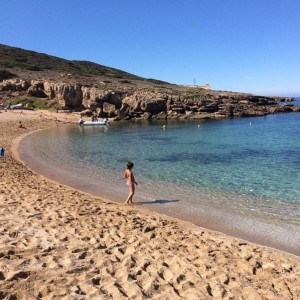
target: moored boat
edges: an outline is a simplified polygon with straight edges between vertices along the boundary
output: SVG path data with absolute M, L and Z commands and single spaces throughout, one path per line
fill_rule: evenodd
M 78 122 L 79 125 L 84 126 L 108 126 L 109 124 L 109 120 L 106 118 L 100 121 L 85 121 L 81 119 Z

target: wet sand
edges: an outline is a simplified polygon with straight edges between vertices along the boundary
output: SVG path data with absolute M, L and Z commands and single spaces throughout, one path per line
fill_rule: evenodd
M 136 207 L 127 206 L 82 192 L 50 180 L 32 171 L 17 159 L 11 143 L 21 136 L 34 130 L 63 125 L 64 121 L 73 122 L 78 121 L 78 116 L 35 112 L 25 111 L 21 115 L 18 111 L 0 113 L 0 146 L 6 149 L 4 157 L 0 158 L 1 171 L 0 218 L 0 299 L 176 299 L 300 299 L 300 258 L 281 251 L 261 246 L 202 228 Z M 18 128 L 17 123 L 21 119 L 25 128 Z

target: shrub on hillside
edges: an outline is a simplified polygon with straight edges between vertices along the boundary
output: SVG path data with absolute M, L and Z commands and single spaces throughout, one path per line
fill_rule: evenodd
M 1 82 L 3 80 L 10 79 L 18 76 L 16 76 L 16 75 L 8 71 L 4 70 L 0 70 L 0 78 Z

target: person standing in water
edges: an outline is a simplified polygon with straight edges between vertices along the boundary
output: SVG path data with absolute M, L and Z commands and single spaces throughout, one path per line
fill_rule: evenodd
M 125 203 L 126 204 L 133 204 L 133 200 L 132 199 L 135 192 L 135 183 L 137 186 L 137 182 L 136 182 L 133 174 L 132 169 L 134 165 L 132 162 L 128 162 L 127 165 L 126 169 L 124 173 L 124 177 L 126 180 L 129 187 L 129 194 L 127 199 Z

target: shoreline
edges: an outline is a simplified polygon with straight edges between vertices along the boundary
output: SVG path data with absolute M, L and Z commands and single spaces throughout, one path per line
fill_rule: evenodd
M 159 204 L 154 204 L 156 200 L 148 201 L 148 197 L 144 199 L 137 193 L 135 197 L 137 201 L 135 207 L 140 207 L 148 211 L 162 214 L 193 225 L 256 244 L 281 251 L 300 257 L 300 240 L 295 238 L 298 231 L 297 226 L 292 224 L 279 224 L 274 220 L 264 220 L 263 217 L 245 215 L 231 207 L 218 207 L 212 204 L 203 203 L 206 207 L 196 214 L 196 203 L 189 203 L 189 206 L 195 207 L 193 211 L 187 211 L 185 201 L 171 200 L 168 202 L 178 202 L 172 204 L 172 207 Z M 122 185 L 123 182 L 110 182 L 110 180 L 105 181 L 105 178 L 99 179 L 87 178 L 86 176 L 78 174 L 70 169 L 55 163 L 43 162 L 41 158 L 36 158 L 33 148 L 30 148 L 31 142 L 29 135 L 36 133 L 32 132 L 20 137 L 18 144 L 14 144 L 15 154 L 25 165 L 38 174 L 55 182 L 96 197 L 122 205 L 124 196 L 127 192 L 126 188 L 120 195 L 120 191 L 115 191 L 117 186 Z M 224 198 L 223 192 L 219 197 Z M 228 199 L 234 195 L 227 195 Z M 61 172 L 56 172 L 59 167 Z M 103 177 L 111 176 L 108 174 Z M 167 203 L 168 200 L 162 200 Z M 22 148 L 22 152 L 18 151 Z M 157 199 L 155 197 L 150 199 Z
M 55 120 L 47 121 L 37 118 L 27 119 L 22 115 L 0 112 L 0 121 L 6 125 L 1 134 L 1 145 L 6 149 L 5 156 L 0 158 L 1 168 L 1 185 L 2 193 L 0 197 L 1 227 L 0 275 L 0 294 L 7 298 L 14 295 L 20 300 L 24 294 L 30 297 L 66 297 L 79 296 L 81 291 L 89 298 L 109 296 L 121 299 L 127 297 L 139 299 L 146 297 L 160 297 L 166 299 L 201 299 L 212 297 L 223 299 L 238 297 L 261 299 L 271 296 L 275 299 L 295 299 L 300 296 L 300 275 L 299 257 L 271 248 L 261 246 L 149 211 L 143 208 L 125 206 L 82 192 L 45 178 L 29 169 L 17 160 L 11 150 L 11 141 L 26 133 L 56 125 Z M 26 129 L 15 128 L 14 116 L 24 119 Z

